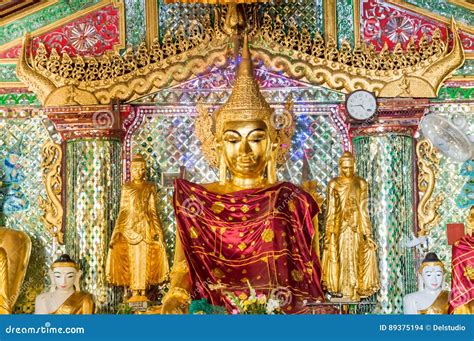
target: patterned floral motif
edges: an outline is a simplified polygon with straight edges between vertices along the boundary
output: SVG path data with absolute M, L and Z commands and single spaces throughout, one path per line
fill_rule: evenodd
M 69 38 L 68 36 L 70 42 L 78 52 L 84 52 L 90 49 L 99 41 L 97 29 L 93 26 L 89 24 L 84 23 L 80 23 L 77 27 L 73 27 L 69 33 Z
M 440 28 L 442 40 L 446 40 L 447 26 L 444 24 L 403 9 L 403 10 L 393 5 L 376 0 L 370 0 L 362 2 L 361 15 L 361 30 L 362 40 L 374 44 L 377 49 L 381 49 L 386 42 L 390 49 L 394 49 L 396 44 L 400 42 L 404 48 L 413 35 L 415 41 L 419 41 L 425 32 L 429 37 L 436 28 Z M 474 51 L 474 35 L 461 31 L 460 35 L 463 46 L 466 52 L 470 52 Z
M 391 42 L 396 43 L 400 42 L 404 44 L 409 40 L 413 33 L 414 29 L 413 22 L 408 18 L 401 16 L 397 16 L 389 19 L 384 29 L 384 34 L 388 37 Z
M 59 53 L 67 52 L 70 56 L 81 55 L 91 55 L 98 56 L 113 49 L 116 45 L 120 44 L 119 10 L 112 5 L 108 5 L 94 12 L 77 19 L 61 27 L 55 29 L 33 39 L 33 49 L 36 50 L 39 42 L 43 42 L 48 49 L 56 48 Z M 6 50 L 0 52 L 0 58 L 18 58 L 21 48 L 21 44 Z
M 61 19 L 73 14 L 78 11 L 94 5 L 101 0 L 60 0 L 58 3 L 54 4 L 32 14 L 5 25 L 0 25 L 0 45 L 6 44 L 8 42 L 23 36 L 24 32 L 30 32 L 55 22 Z

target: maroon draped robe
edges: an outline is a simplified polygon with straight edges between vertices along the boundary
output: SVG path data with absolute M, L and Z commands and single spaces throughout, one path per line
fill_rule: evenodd
M 204 187 L 181 179 L 175 181 L 174 207 L 178 225 L 177 229 L 188 264 L 193 285 L 191 295 L 193 299 L 206 298 L 214 305 L 225 305 L 229 311 L 232 307 L 223 292 L 248 292 L 247 281 L 259 293 L 269 294 L 273 290 L 284 300 L 284 313 L 301 313 L 306 311 L 303 300 L 313 301 L 322 299 L 323 294 L 320 283 L 320 263 L 311 245 L 314 229 L 312 219 L 318 212 L 318 207 L 312 196 L 291 183 L 285 182 L 261 189 L 249 189 L 221 195 L 207 191 Z

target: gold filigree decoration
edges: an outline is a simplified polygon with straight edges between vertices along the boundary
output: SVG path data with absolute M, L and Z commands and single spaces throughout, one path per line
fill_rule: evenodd
M 54 49 L 49 55 L 41 43 L 34 59 L 28 62 L 27 53 L 30 40 L 26 34 L 17 68 L 18 77 L 34 91 L 44 106 L 108 104 L 114 100 L 131 101 L 208 71 L 211 67 L 224 67 L 228 65 L 229 55 L 235 42 L 235 30 L 228 29 L 221 13 L 216 9 L 216 18 L 212 24 L 209 15 L 201 22 L 191 22 L 186 28 L 182 26 L 173 32 L 165 31 L 162 41 L 155 39 L 149 47 L 144 42 L 134 50 L 130 48 L 122 55 L 72 58 L 64 53 L 61 57 Z M 381 51 L 376 51 L 374 45 L 360 44 L 353 48 L 345 41 L 339 49 L 332 36 L 326 40 L 317 32 L 313 38 L 306 27 L 298 28 L 295 20 L 289 20 L 285 26 L 279 16 L 273 17 L 267 12 L 258 18 L 255 11 L 252 27 L 247 30 L 252 38 L 253 57 L 261 59 L 269 70 L 286 73 L 291 79 L 301 79 L 315 85 L 319 85 L 347 93 L 359 89 L 371 91 L 380 97 L 417 97 L 432 98 L 436 96 L 444 80 L 455 70 L 463 64 L 465 56 L 454 19 L 451 25 L 453 40 L 451 49 L 441 39 L 441 32 L 437 28 L 430 37 L 424 35 L 417 45 L 412 38 L 404 49 L 398 44 L 392 52 L 385 45 Z
M 40 207 L 44 212 L 41 218 L 44 225 L 57 240 L 60 244 L 64 244 L 64 238 L 62 230 L 63 211 L 63 207 L 61 202 L 62 184 L 61 174 L 62 150 L 60 145 L 49 141 L 42 147 L 42 155 L 43 159 L 42 163 L 43 175 L 47 197 L 46 199 L 41 197 L 38 199 Z
M 416 144 L 416 151 L 418 162 L 418 187 L 420 194 L 420 199 L 417 210 L 418 220 L 419 236 L 424 236 L 428 235 L 431 228 L 439 222 L 441 216 L 438 210 L 444 199 L 444 195 L 442 194 L 432 198 L 436 182 L 436 175 L 438 172 L 440 157 L 436 148 L 427 140 L 423 139 Z
M 449 52 L 446 43 L 442 41 L 439 29 L 434 30 L 431 40 L 425 35 L 420 41 L 417 48 L 412 38 L 404 51 L 399 44 L 392 52 L 385 45 L 380 52 L 376 52 L 374 46 L 363 44 L 352 49 L 348 43 L 343 43 L 338 51 L 334 38 L 330 38 L 326 41 L 317 33 L 312 41 L 305 29 L 301 29 L 295 38 L 296 23 L 289 21 L 288 27 L 284 27 L 278 15 L 274 20 L 266 13 L 261 27 L 257 32 L 252 46 L 254 52 L 265 64 L 269 69 L 279 72 L 284 72 L 293 79 L 302 79 L 316 85 L 320 85 L 345 92 L 349 92 L 359 89 L 369 90 L 381 97 L 435 97 L 443 81 L 457 68 L 463 64 L 465 56 L 455 22 L 452 20 L 453 46 Z
M 175 32 L 166 32 L 161 43 L 155 38 L 150 47 L 143 43 L 135 50 L 128 48 L 122 56 L 117 53 L 111 56 L 106 55 L 99 57 L 71 57 L 65 53 L 60 57 L 55 49 L 48 55 L 45 47 L 41 42 L 33 60 L 28 60 L 27 51 L 31 40 L 29 33 L 25 35 L 17 69 L 18 76 L 38 97 L 44 106 L 109 104 L 114 99 L 125 101 L 132 100 L 156 91 L 166 86 L 183 81 L 194 75 L 205 73 L 212 66 L 223 67 L 227 65 L 230 43 L 218 20 L 212 26 L 209 15 L 201 22 L 193 21 L 186 29 L 182 26 Z

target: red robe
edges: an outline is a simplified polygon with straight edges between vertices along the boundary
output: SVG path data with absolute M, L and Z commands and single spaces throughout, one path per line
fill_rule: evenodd
M 233 308 L 223 293 L 248 291 L 247 281 L 259 293 L 269 294 L 273 290 L 284 303 L 284 313 L 301 313 L 306 311 L 303 300 L 313 301 L 324 299 L 320 283 L 320 264 L 316 254 L 311 248 L 314 229 L 312 219 L 318 212 L 318 206 L 310 195 L 293 184 L 285 182 L 262 189 L 249 189 L 221 195 L 207 191 L 204 187 L 184 180 L 175 180 L 174 207 L 178 225 L 177 229 L 189 268 L 193 287 L 191 293 L 192 299 L 206 298 L 214 305 L 226 306 L 229 311 Z
M 474 300 L 474 278 L 471 277 L 474 270 L 474 237 L 466 235 L 459 240 L 453 245 L 452 254 L 452 283 L 450 301 L 450 312 L 454 312 L 457 310 L 463 311 L 462 313 L 468 311 L 470 306 Z M 460 309 L 465 305 L 465 309 Z

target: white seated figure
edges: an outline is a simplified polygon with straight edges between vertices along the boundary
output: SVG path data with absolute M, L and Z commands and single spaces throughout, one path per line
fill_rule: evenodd
M 405 296 L 403 304 L 404 306 L 404 314 L 448 314 L 449 304 L 449 291 L 443 290 L 443 286 L 445 275 L 445 269 L 443 264 L 435 253 L 429 252 L 431 253 L 427 253 L 418 271 L 420 277 L 423 283 L 423 289 Z
M 78 264 L 71 259 L 68 254 L 61 255 L 52 265 L 50 273 L 51 281 L 51 287 L 49 292 L 41 294 L 36 297 L 35 308 L 35 314 L 94 314 L 94 304 L 92 296 L 90 294 L 80 291 L 79 284 L 80 278 L 82 273 L 79 268 Z

